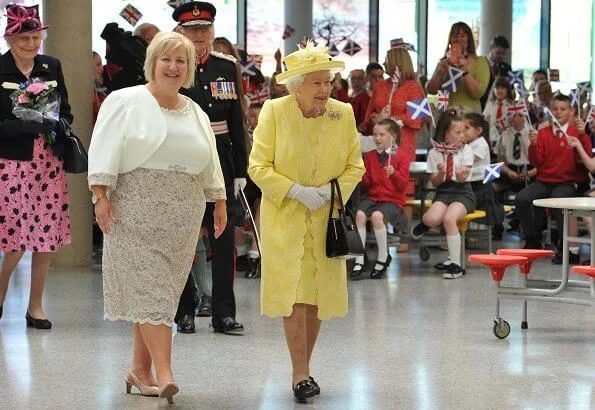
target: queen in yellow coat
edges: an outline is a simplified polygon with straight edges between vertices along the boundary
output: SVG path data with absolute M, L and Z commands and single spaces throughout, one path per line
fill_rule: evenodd
M 352 106 L 329 98 L 333 74 L 344 68 L 343 62 L 330 60 L 325 47 L 315 47 L 309 42 L 306 47 L 286 57 L 287 71 L 277 76 L 277 82 L 287 85 L 291 95 L 265 103 L 260 114 L 249 162 L 249 175 L 262 191 L 261 214 L 262 264 L 261 293 L 261 309 L 263 314 L 273 317 L 283 315 L 285 332 L 293 365 L 293 385 L 295 398 L 301 400 L 318 393 L 319 387 L 309 374 L 309 362 L 322 319 L 346 315 L 348 308 L 345 260 L 326 258 L 325 247 L 326 229 L 330 203 L 330 180 L 337 178 L 344 199 L 348 198 L 364 173 L 364 169 Z

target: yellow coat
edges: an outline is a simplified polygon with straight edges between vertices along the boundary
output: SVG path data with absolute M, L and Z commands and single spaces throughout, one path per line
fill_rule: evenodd
M 351 105 L 330 99 L 323 116 L 308 119 L 303 117 L 294 95 L 268 101 L 263 106 L 255 131 L 248 172 L 253 181 L 259 186 L 263 194 L 260 208 L 261 218 L 262 271 L 261 284 L 261 312 L 270 317 L 291 315 L 296 298 L 296 291 L 301 272 L 302 258 L 314 258 L 303 266 L 315 266 L 318 313 L 320 319 L 346 315 L 348 308 L 345 260 L 326 258 L 325 247 L 326 229 L 330 203 L 312 212 L 301 202 L 285 197 L 294 182 L 306 186 L 320 187 L 329 183 L 331 179 L 338 178 L 344 201 L 348 199 L 365 171 L 360 150 L 359 138 Z M 304 255 L 304 238 L 306 234 L 311 235 L 313 247 L 312 255 Z

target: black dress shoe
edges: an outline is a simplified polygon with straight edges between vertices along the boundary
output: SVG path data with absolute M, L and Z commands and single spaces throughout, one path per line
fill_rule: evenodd
M 580 256 L 571 252 L 569 252 L 569 264 L 573 265 L 580 264 Z M 556 253 L 554 257 L 551 260 L 552 263 L 557 265 L 561 265 L 563 262 L 563 257 L 562 253 Z
M 248 255 L 243 255 L 241 256 L 236 257 L 235 264 L 236 271 L 246 271 L 249 267 Z
M 319 386 L 314 379 L 313 379 L 310 375 L 309 380 L 313 386 L 315 391 L 316 395 L 319 395 L 320 393 L 320 388 Z
M 200 299 L 196 310 L 196 316 L 201 317 L 211 317 L 212 315 L 212 306 L 211 297 L 204 294 L 203 294 Z
M 26 319 L 27 327 L 31 327 L 37 329 L 45 329 L 43 330 L 51 329 L 52 325 L 52 324 L 49 320 L 45 319 L 38 319 L 31 317 L 31 316 L 27 310 L 26 317 Z
M 177 331 L 180 333 L 195 333 L 195 328 L 194 317 L 191 315 L 183 315 L 177 322 Z
M 314 386 L 310 380 L 303 380 L 296 384 L 298 385 L 293 386 L 293 391 L 295 399 L 299 402 L 302 402 L 309 398 L 313 397 L 317 394 Z
M 260 277 L 260 258 L 249 258 L 249 266 L 245 274 L 245 278 L 250 279 L 252 279 Z
M 232 317 L 224 317 L 219 324 L 214 323 L 212 324 L 214 332 L 227 334 L 234 335 L 241 334 L 244 332 L 244 328 L 242 324 L 238 322 Z
M 355 281 L 363 279 L 363 269 L 364 265 L 356 262 L 353 267 L 351 272 L 350 277 L 352 281 Z M 357 270 L 356 267 L 360 267 Z
M 380 261 L 376 261 L 376 264 L 382 266 L 382 268 L 378 270 L 377 270 L 375 266 L 371 273 L 371 278 L 374 279 L 378 279 L 382 278 L 392 260 L 392 258 L 389 253 L 387 257 L 386 261 L 382 262 Z
M 450 263 L 446 264 L 442 262 L 439 262 L 432 267 L 435 269 L 440 270 L 442 271 L 447 270 L 450 265 Z

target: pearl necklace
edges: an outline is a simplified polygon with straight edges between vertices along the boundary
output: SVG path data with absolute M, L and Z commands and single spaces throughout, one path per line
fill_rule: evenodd
M 19 68 L 20 71 L 26 76 L 31 73 L 34 67 L 34 63 L 33 63 L 30 68 L 26 71 L 24 71 Z

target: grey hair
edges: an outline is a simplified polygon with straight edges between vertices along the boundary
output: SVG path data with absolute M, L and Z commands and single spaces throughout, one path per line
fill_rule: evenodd
M 306 77 L 306 74 L 300 74 L 302 75 L 297 75 L 289 78 L 286 80 L 285 85 L 287 89 L 290 94 L 297 94 L 297 88 L 301 85 L 302 85 Z
M 146 29 L 150 28 L 154 28 L 158 30 L 159 32 L 159 28 L 155 25 L 151 23 L 145 22 L 147 23 L 143 23 L 136 27 L 133 33 L 134 36 L 136 36 L 140 37 Z

